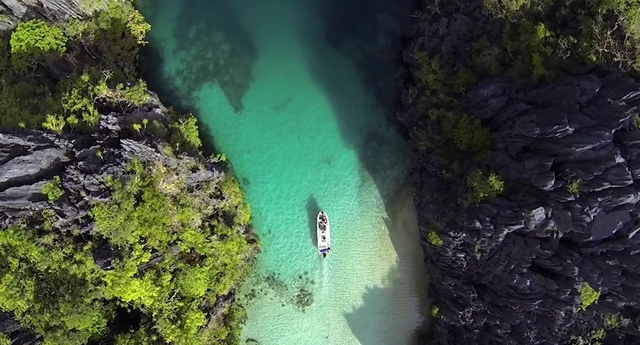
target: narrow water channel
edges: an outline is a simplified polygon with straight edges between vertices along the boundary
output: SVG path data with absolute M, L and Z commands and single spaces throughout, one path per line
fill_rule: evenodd
M 217 149 L 227 154 L 253 208 L 254 224 L 264 246 L 256 274 L 241 292 L 248 309 L 248 321 L 242 335 L 266 345 L 362 344 L 366 345 L 409 344 L 422 322 L 425 273 L 407 177 L 409 166 L 407 146 L 388 119 L 393 116 L 386 93 L 392 94 L 393 59 L 382 55 L 369 66 L 359 65 L 364 57 L 376 55 L 369 48 L 392 49 L 408 16 L 410 1 L 402 8 L 392 1 L 366 2 L 359 10 L 357 1 L 283 0 L 152 0 L 142 9 L 153 27 L 150 37 L 156 72 L 150 86 L 173 96 L 165 102 L 192 108 L 213 139 Z M 315 217 L 320 208 L 328 212 L 332 223 L 333 252 L 327 259 L 321 259 L 315 246 Z

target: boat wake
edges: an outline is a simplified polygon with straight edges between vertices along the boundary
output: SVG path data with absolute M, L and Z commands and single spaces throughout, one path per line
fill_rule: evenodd
M 319 294 L 318 299 L 321 305 L 319 306 L 322 312 L 325 317 L 326 322 L 324 326 L 325 338 L 326 342 L 330 345 L 329 339 L 330 329 L 330 323 L 331 299 L 329 295 L 329 286 L 330 282 L 329 275 L 329 260 L 323 259 L 321 261 L 320 277 L 319 278 L 320 284 L 318 294 Z
M 322 287 L 323 295 L 325 291 L 328 291 L 329 279 L 329 263 L 328 265 L 329 260 L 322 260 Z

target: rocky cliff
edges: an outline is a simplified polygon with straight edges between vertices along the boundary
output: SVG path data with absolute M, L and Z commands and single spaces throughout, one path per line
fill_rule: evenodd
M 93 226 L 89 214 L 92 203 L 108 201 L 110 192 L 106 180 L 107 176 L 124 176 L 126 167 L 132 159 L 136 158 L 151 162 L 164 162 L 174 169 L 186 173 L 186 180 L 195 189 L 199 183 L 208 181 L 217 182 L 224 177 L 225 173 L 209 164 L 205 170 L 190 171 L 201 164 L 196 158 L 186 155 L 175 156 L 161 146 L 162 141 L 151 140 L 151 136 L 142 136 L 132 126 L 143 121 L 159 121 L 168 126 L 170 118 L 166 110 L 156 98 L 150 105 L 129 113 L 112 113 L 101 116 L 100 122 L 96 130 L 89 133 L 73 133 L 63 137 L 41 131 L 0 129 L 0 224 L 7 227 L 19 221 L 26 215 L 48 208 L 49 204 L 42 191 L 44 184 L 54 176 L 59 176 L 67 197 L 53 205 L 59 217 L 56 223 L 64 228 L 79 226 L 82 232 L 93 233 Z
M 123 112 L 111 111 L 100 117 L 99 125 L 89 132 L 78 131 L 60 135 L 25 129 L 0 129 L 0 237 L 0 267 L 4 291 L 0 295 L 7 308 L 0 313 L 0 341 L 11 340 L 15 344 L 39 344 L 43 339 L 68 344 L 84 344 L 90 337 L 120 343 L 150 343 L 151 334 L 159 332 L 164 339 L 176 336 L 163 329 L 163 313 L 168 312 L 167 318 L 180 325 L 182 316 L 174 314 L 173 308 L 184 309 L 183 313 L 203 315 L 195 327 L 180 331 L 184 339 L 176 339 L 177 343 L 191 344 L 216 340 L 234 341 L 242 311 L 234 304 L 236 279 L 248 269 L 257 241 L 247 224 L 250 215 L 235 207 L 242 200 L 238 185 L 230 181 L 219 158 L 208 160 L 197 154 L 177 154 L 162 138 L 173 121 L 168 111 L 153 97 L 148 105 Z M 195 293 L 190 291 L 184 280 L 193 275 L 210 282 Z M 49 273 L 44 273 L 42 259 L 40 249 L 51 255 Z M 77 264 L 88 259 L 89 278 L 85 282 Z M 133 286 L 132 295 L 126 293 L 115 279 L 125 279 L 124 286 Z M 130 244 L 146 253 L 140 261 L 131 251 Z M 174 297 L 180 295 L 180 300 L 191 300 L 191 307 L 174 304 Z M 74 305 L 73 317 L 66 314 L 65 302 Z M 22 249 L 35 244 L 30 255 L 24 256 Z M 31 304 L 27 311 L 15 306 L 22 303 Z M 130 264 L 135 265 L 130 274 L 122 270 Z M 188 225 L 180 222 L 181 217 L 188 217 Z M 20 260 L 20 266 L 8 265 L 15 260 Z M 56 315 L 62 322 L 52 321 L 51 315 Z M 226 265 L 233 267 L 233 272 L 223 270 Z M 141 331 L 128 337 L 127 331 Z M 125 309 L 119 307 L 123 302 L 130 306 Z M 23 286 L 35 286 L 35 292 Z M 213 256 L 218 261 L 210 261 L 207 256 Z M 75 282 L 64 282 L 68 279 L 80 279 Z M 205 270 L 199 273 L 189 269 Z
M 40 19 L 53 21 L 66 20 L 72 18 L 79 18 L 93 13 L 96 9 L 105 8 L 110 0 L 31 0 L 27 1 L 21 0 L 0 0 L 0 31 L 10 30 L 16 26 L 21 20 L 36 19 Z
M 0 344 L 167 344 L 185 345 L 238 342 L 245 309 L 235 301 L 236 289 L 249 274 L 259 245 L 251 230 L 251 211 L 236 180 L 231 175 L 223 153 L 204 158 L 196 118 L 192 115 L 181 116 L 163 106 L 137 74 L 138 51 L 150 27 L 129 0 L 98 1 L 1 1 L 5 18 L 22 20 L 10 36 L 0 34 L 0 128 Z M 79 20 L 63 20 L 81 17 L 98 8 L 109 9 Z
M 638 236 L 640 204 L 640 82 L 628 74 L 609 68 L 576 68 L 572 74 L 541 82 L 527 83 L 502 75 L 480 78 L 456 93 L 451 109 L 475 119 L 492 134 L 493 144 L 484 159 L 460 151 L 455 158 L 441 139 L 449 134 L 438 123 L 437 103 L 420 97 L 425 79 L 433 85 L 437 78 L 425 78 L 425 63 L 418 52 L 436 53 L 457 62 L 473 59 L 472 47 L 479 37 L 500 36 L 500 26 L 488 19 L 475 2 L 462 10 L 433 9 L 433 15 L 424 15 L 408 36 L 403 60 L 409 70 L 399 118 L 411 131 L 416 168 L 413 176 L 418 188 L 415 198 L 431 285 L 429 293 L 432 301 L 432 326 L 426 344 L 639 344 L 637 320 L 640 308 L 640 240 Z M 476 169 L 491 170 L 505 182 L 498 196 L 477 202 L 468 202 L 471 185 L 465 173 Z

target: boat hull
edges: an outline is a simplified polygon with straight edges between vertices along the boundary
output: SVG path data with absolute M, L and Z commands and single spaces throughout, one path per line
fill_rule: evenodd
M 319 253 L 323 258 L 330 254 L 331 250 L 331 234 L 330 221 L 328 215 L 323 211 L 318 213 L 316 222 L 317 228 L 317 237 L 318 249 Z

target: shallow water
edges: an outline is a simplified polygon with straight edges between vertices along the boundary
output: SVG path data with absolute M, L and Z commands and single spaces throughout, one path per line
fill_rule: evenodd
M 387 121 L 381 107 L 390 101 L 373 97 L 362 81 L 361 73 L 347 57 L 328 43 L 325 33 L 329 23 L 317 0 L 289 0 L 261 1 L 254 0 L 200 1 L 153 0 L 143 10 L 153 27 L 150 38 L 157 52 L 157 71 L 165 80 L 158 88 L 174 87 L 171 102 L 192 107 L 215 141 L 216 148 L 226 154 L 242 184 L 253 210 L 255 228 L 264 244 L 256 275 L 241 291 L 248 308 L 248 320 L 242 337 L 256 339 L 263 345 L 320 344 L 363 345 L 408 344 L 422 322 L 425 279 L 410 192 L 405 182 L 408 170 L 407 147 L 403 140 Z M 328 212 L 332 227 L 332 254 L 323 261 L 315 248 L 315 216 L 321 208 Z M 393 17 L 382 6 L 377 17 L 381 23 Z M 241 61 L 250 61 L 256 57 L 249 74 Z M 226 52 L 235 58 L 221 59 Z M 224 84 L 227 98 L 219 86 Z M 390 39 L 381 34 L 379 40 Z

